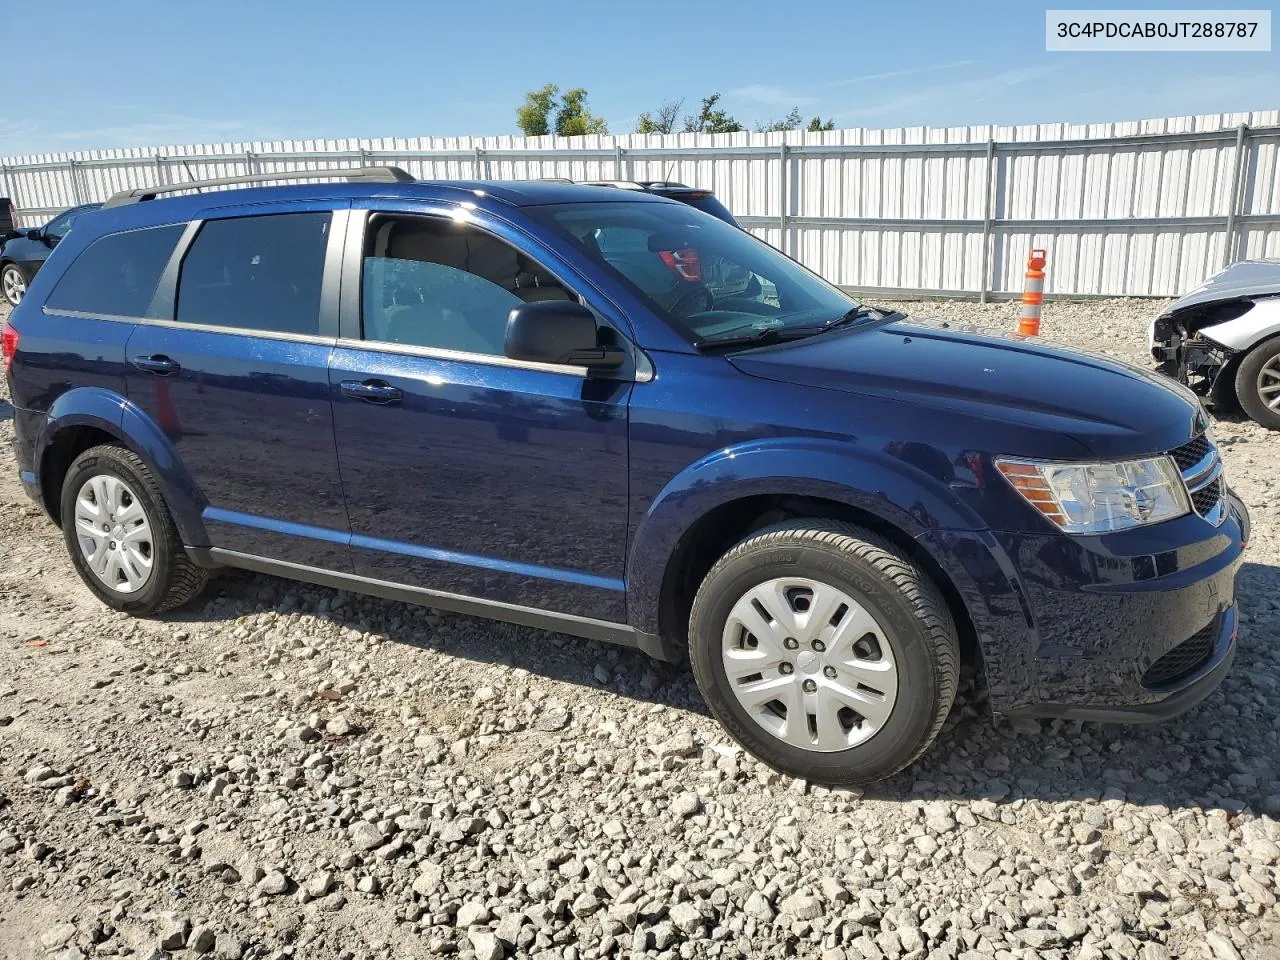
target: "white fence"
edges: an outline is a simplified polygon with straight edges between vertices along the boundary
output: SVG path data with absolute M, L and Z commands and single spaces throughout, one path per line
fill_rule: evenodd
M 1020 292 L 1026 254 L 1033 246 L 1050 251 L 1046 292 L 1051 296 L 1160 296 L 1180 293 L 1235 259 L 1280 255 L 1280 110 L 1088 125 L 1050 124 L 1010 127 L 855 129 L 820 133 L 512 138 L 398 138 L 265 142 L 109 150 L 10 158 L 0 161 L 0 194 L 12 197 L 29 225 L 41 223 L 60 210 L 125 188 L 243 174 L 391 162 L 424 179 L 477 178 L 669 179 L 711 188 L 751 231 L 843 286 L 874 293 L 1003 296 Z

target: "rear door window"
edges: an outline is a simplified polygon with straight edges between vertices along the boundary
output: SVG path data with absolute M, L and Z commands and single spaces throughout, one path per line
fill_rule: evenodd
M 184 258 L 178 281 L 176 319 L 183 323 L 301 335 L 319 334 L 321 291 L 326 246 L 331 220 L 330 212 L 308 212 L 212 220 L 204 223 Z
M 106 235 L 91 243 L 63 273 L 46 302 L 49 309 L 128 317 L 146 317 L 161 275 L 186 224 L 179 224 Z

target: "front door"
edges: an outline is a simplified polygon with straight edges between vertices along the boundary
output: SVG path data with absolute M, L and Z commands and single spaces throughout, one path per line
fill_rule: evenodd
M 346 211 L 333 212 L 330 204 L 289 206 L 285 212 L 251 216 L 220 215 L 202 222 L 185 252 L 179 249 L 175 301 L 163 311 L 174 320 L 138 323 L 127 345 L 129 397 L 165 432 L 207 504 L 202 515 L 211 546 L 273 559 L 349 572 L 348 528 L 338 469 L 326 371 L 337 333 L 337 287 Z M 326 274 L 326 253 L 332 245 L 331 271 Z
M 369 578 L 613 622 L 625 622 L 624 570 L 627 514 L 627 407 L 632 378 L 588 378 L 580 368 L 512 362 L 502 353 L 506 318 L 513 305 L 536 299 L 570 299 L 575 294 L 518 247 L 518 237 L 497 223 L 487 228 L 455 219 L 371 211 L 360 239 L 349 244 L 344 278 L 343 335 L 331 361 L 330 380 L 340 465 L 352 533 L 352 554 L 356 573 Z

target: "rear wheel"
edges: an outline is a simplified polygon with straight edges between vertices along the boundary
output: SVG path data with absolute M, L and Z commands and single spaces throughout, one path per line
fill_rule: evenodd
M 154 478 L 143 461 L 133 453 L 118 446 L 97 446 L 78 456 L 64 479 L 60 512 L 66 545 L 80 578 L 101 599 L 115 609 L 137 615 L 157 614 L 182 605 L 201 593 L 208 579 L 205 571 L 190 561 Z
M 1275 337 L 1254 347 L 1240 363 L 1236 373 L 1235 383 L 1237 399 L 1244 410 L 1253 420 L 1270 429 L 1280 430 L 1280 337 Z
M 26 279 L 21 269 L 15 264 L 9 263 L 0 268 L 0 292 L 3 296 L 5 301 L 12 306 L 17 306 L 26 292 Z
M 730 550 L 710 571 L 696 596 L 690 620 L 690 654 L 697 682 L 712 712 L 739 742 L 762 761 L 785 773 L 821 784 L 854 784 L 884 779 L 909 765 L 932 744 L 953 702 L 958 678 L 958 639 L 949 611 L 931 579 L 890 541 L 854 525 L 822 520 L 788 523 L 756 533 Z

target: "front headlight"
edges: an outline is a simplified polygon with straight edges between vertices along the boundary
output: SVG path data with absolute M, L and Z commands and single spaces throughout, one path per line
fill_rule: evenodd
M 996 466 L 1018 493 L 1053 523 L 1067 533 L 1088 534 L 1111 532 L 1173 519 L 1189 512 L 1190 504 L 1178 469 L 1169 457 L 1159 456 L 1129 461 L 1097 463 L 1066 463 L 997 457 Z

